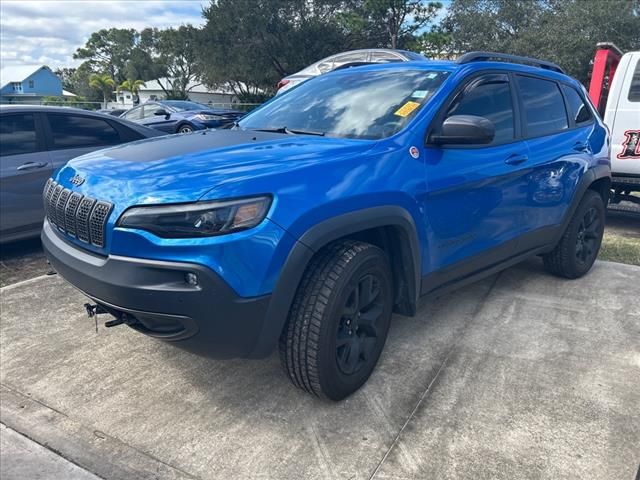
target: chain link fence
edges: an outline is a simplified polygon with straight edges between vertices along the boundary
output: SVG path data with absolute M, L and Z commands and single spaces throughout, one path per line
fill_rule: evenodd
M 104 102 L 87 101 L 78 99 L 71 98 L 61 99 L 58 97 L 49 98 L 48 97 L 38 98 L 12 99 L 1 104 L 6 105 L 40 105 L 76 108 L 95 111 L 96 110 L 104 109 Z M 230 109 L 244 112 L 248 112 L 262 104 L 258 103 L 235 103 L 229 102 L 227 103 L 213 103 L 201 104 L 205 107 L 215 109 Z M 116 102 L 108 102 L 105 110 L 114 110 L 118 109 L 127 110 L 139 105 L 123 105 Z

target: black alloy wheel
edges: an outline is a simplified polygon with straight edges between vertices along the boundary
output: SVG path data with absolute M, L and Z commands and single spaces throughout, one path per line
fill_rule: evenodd
M 369 360 L 378 340 L 378 323 L 384 311 L 380 285 L 380 279 L 370 273 L 363 276 L 351 290 L 344 305 L 336 336 L 336 361 L 341 372 L 347 375 L 354 374 L 366 365 Z

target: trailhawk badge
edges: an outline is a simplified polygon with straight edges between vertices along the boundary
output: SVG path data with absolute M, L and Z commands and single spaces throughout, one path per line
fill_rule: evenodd
M 84 183 L 85 179 L 79 175 L 75 174 L 70 180 L 70 181 L 73 185 L 78 186 Z
M 415 146 L 411 146 L 409 150 L 410 155 L 415 159 L 419 158 L 420 154 L 419 149 Z

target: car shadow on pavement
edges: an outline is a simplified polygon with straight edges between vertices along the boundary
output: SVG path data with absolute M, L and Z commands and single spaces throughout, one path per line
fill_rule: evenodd
M 0 245 L 0 287 L 2 287 L 42 275 L 47 273 L 50 269 L 47 263 L 39 238 L 34 238 Z

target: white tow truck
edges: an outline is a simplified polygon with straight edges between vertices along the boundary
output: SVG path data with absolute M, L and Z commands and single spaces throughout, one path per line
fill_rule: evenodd
M 612 43 L 601 43 L 597 45 L 589 91 L 589 96 L 602 116 L 611 133 L 612 198 L 610 203 L 618 204 L 624 200 L 640 206 L 640 197 L 631 194 L 640 191 L 640 51 L 623 53 Z

